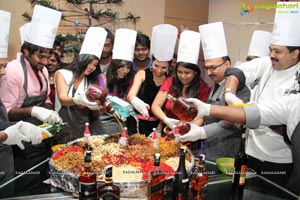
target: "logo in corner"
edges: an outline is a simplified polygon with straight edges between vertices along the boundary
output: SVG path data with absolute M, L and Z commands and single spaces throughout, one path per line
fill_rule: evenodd
M 241 16 L 246 15 L 244 14 L 252 12 L 255 10 L 250 6 L 248 5 L 244 2 L 243 1 L 240 13 Z

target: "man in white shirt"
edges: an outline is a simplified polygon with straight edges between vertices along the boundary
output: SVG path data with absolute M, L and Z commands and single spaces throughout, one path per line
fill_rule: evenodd
M 257 79 L 260 80 L 257 86 L 257 90 L 253 96 L 253 100 L 258 103 L 267 103 L 279 98 L 289 95 L 300 89 L 295 76 L 299 68 L 300 52 L 300 44 L 299 27 L 296 22 L 300 20 L 300 14 L 291 15 L 281 12 L 276 12 L 273 33 L 270 48 L 269 56 L 255 59 L 238 66 L 238 69 L 242 70 L 246 78 L 246 84 L 249 85 Z M 248 167 L 252 168 L 262 175 L 279 184 L 284 185 L 286 184 L 292 170 L 293 166 L 292 152 L 290 146 L 286 143 L 281 135 L 277 133 L 279 128 L 284 129 L 284 127 L 262 127 L 255 129 L 251 129 L 248 135 L 246 148 L 246 152 L 248 156 Z M 233 93 L 233 97 L 239 83 L 239 81 L 236 76 L 230 76 L 226 81 L 225 90 Z M 189 133 L 181 139 L 186 140 L 189 138 L 193 138 L 193 134 Z M 226 70 L 227 75 L 233 75 L 236 69 Z M 231 99 L 225 97 L 226 101 L 230 104 Z M 300 13 L 299 8 L 297 12 Z M 282 2 L 278 2 L 280 5 Z

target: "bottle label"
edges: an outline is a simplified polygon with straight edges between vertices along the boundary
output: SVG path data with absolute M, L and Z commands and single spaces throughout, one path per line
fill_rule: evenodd
M 185 183 L 189 181 L 189 178 L 185 178 L 187 179 L 182 179 L 182 183 Z
M 107 193 L 106 193 L 100 196 L 99 199 L 100 200 L 120 200 L 120 196 L 117 196 L 116 194 L 109 192 Z
M 240 174 L 239 185 L 244 185 L 245 183 L 246 174 L 247 166 L 246 165 L 242 165 L 241 168 Z
M 96 196 L 96 183 L 89 183 L 79 182 L 79 189 L 80 197 L 87 198 L 95 198 Z
M 164 185 L 165 181 L 162 181 L 156 184 L 151 186 L 150 191 L 151 191 L 151 195 L 152 195 L 164 190 Z

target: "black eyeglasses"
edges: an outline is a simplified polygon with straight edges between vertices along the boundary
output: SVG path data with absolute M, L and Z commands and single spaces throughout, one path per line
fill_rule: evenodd
M 227 60 L 222 63 L 218 65 L 213 65 L 209 67 L 205 67 L 203 68 L 207 71 L 210 70 L 214 71 L 215 70 L 227 62 Z

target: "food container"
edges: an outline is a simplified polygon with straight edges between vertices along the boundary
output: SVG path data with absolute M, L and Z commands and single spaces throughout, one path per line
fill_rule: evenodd
M 55 157 L 63 148 L 67 148 L 69 146 L 76 145 L 84 140 L 84 137 L 77 140 L 69 143 L 64 146 L 60 147 L 52 156 L 49 162 L 50 174 L 51 180 L 51 184 L 56 187 L 60 188 L 67 192 L 78 193 L 79 189 L 78 182 L 78 175 L 71 170 L 62 170 L 55 166 L 54 162 Z M 120 167 L 113 167 L 113 174 L 114 183 L 120 187 L 120 194 L 122 198 L 146 198 L 147 196 L 148 182 L 146 178 L 146 180 L 141 178 L 140 181 L 125 181 L 117 180 L 114 177 L 119 177 L 118 173 L 132 173 L 135 175 L 143 176 L 146 172 L 142 170 L 137 168 L 135 172 L 133 168 L 128 169 Z M 191 150 L 187 149 L 189 160 L 186 161 L 187 165 L 187 170 L 190 174 L 194 163 L 194 158 L 192 155 Z M 103 171 L 97 171 L 97 179 L 98 185 L 104 184 L 104 176 Z M 171 157 L 168 161 L 173 163 L 175 162 L 179 163 L 179 156 L 175 157 Z M 104 136 L 92 136 L 93 140 Z M 93 147 L 93 151 L 97 152 L 97 147 Z M 171 168 L 176 172 L 176 166 Z M 170 183 L 171 176 L 167 178 Z M 116 172 L 115 170 L 121 170 L 120 172 Z
M 228 175 L 232 175 L 234 172 L 234 158 L 226 157 L 222 157 L 217 159 L 216 160 L 217 168 L 223 173 Z

